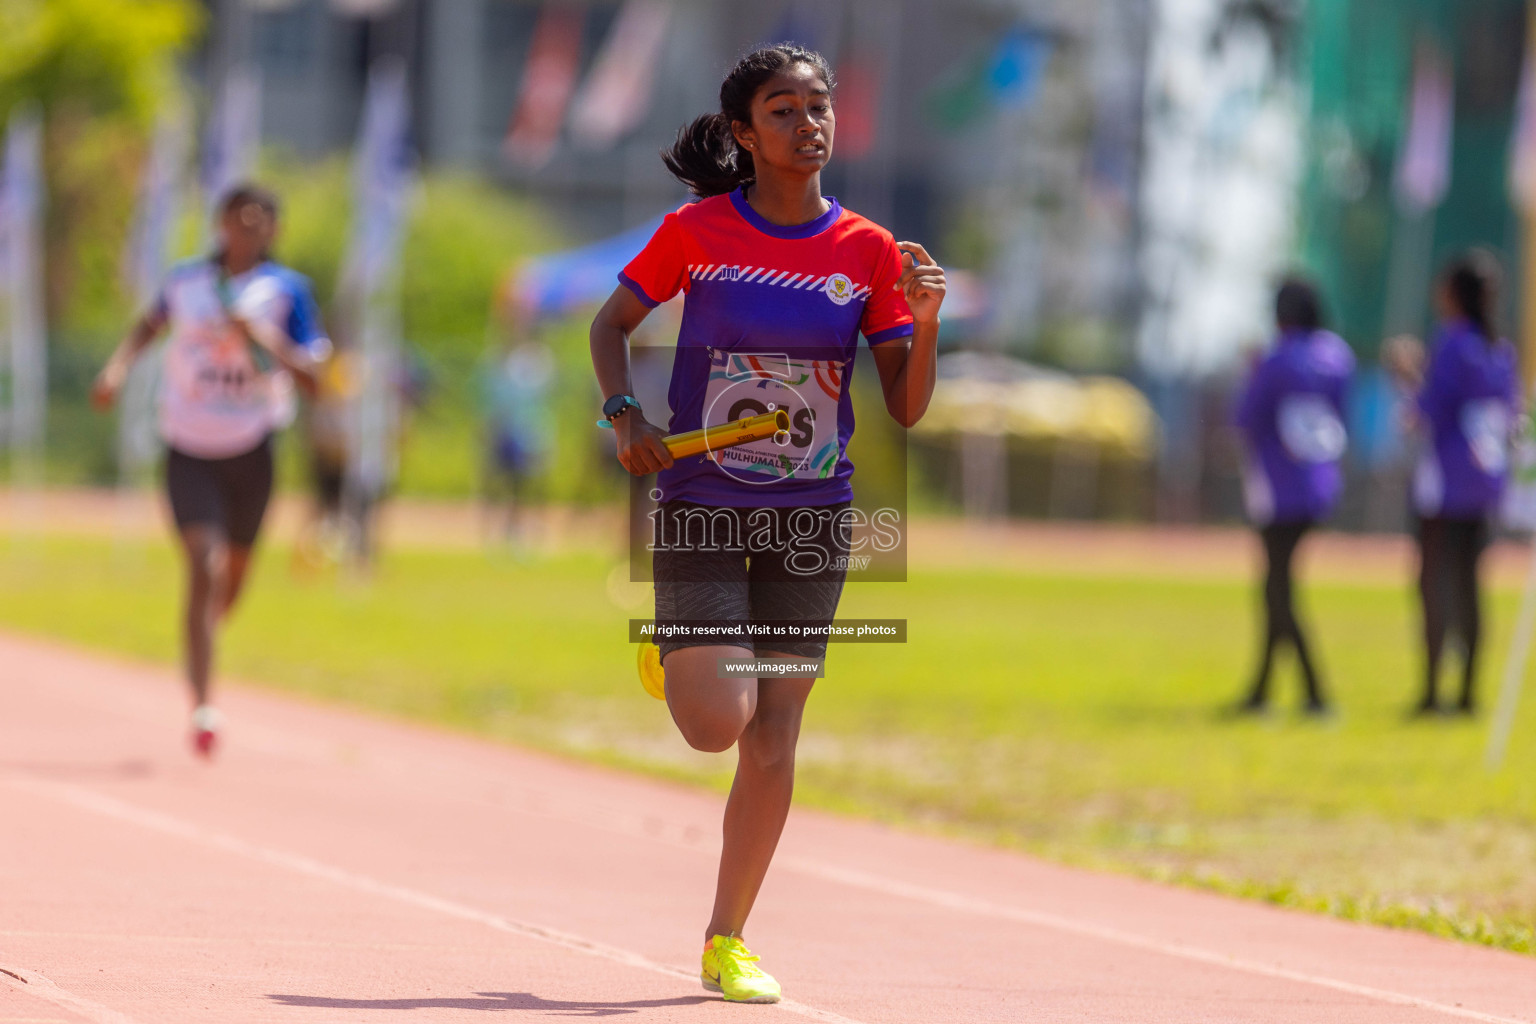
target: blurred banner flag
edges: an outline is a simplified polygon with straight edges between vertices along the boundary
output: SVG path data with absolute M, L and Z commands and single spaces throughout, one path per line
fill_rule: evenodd
M 1420 332 L 1425 306 L 1424 299 L 1431 276 L 1435 211 L 1448 191 L 1453 136 L 1454 84 L 1449 60 L 1434 41 L 1424 36 L 1417 44 L 1404 130 L 1394 176 L 1393 191 L 1398 212 L 1387 271 L 1383 330 L 1387 335 Z
M 941 126 L 951 130 L 963 128 L 996 109 L 1021 109 L 1031 104 L 1038 93 L 1053 47 L 1051 38 L 1032 28 L 1017 26 L 1005 34 L 990 51 L 951 75 L 929 95 L 929 114 Z
M 1435 43 L 1425 39 L 1416 48 L 1407 126 L 1395 171 L 1394 190 L 1399 205 L 1411 213 L 1421 213 L 1437 207 L 1444 198 L 1449 185 L 1454 113 L 1453 77 L 1449 61 Z
M 123 287 L 141 311 L 150 305 L 163 280 L 169 263 L 172 236 L 181 208 L 180 203 L 190 143 L 185 107 L 175 104 L 167 107 L 159 116 L 141 180 L 135 213 L 121 264 Z M 157 347 L 134 362 L 119 398 L 117 450 L 120 485 L 135 483 L 158 459 L 160 446 L 155 419 L 155 393 L 159 372 L 161 350 Z
M 1533 65 L 1533 54 L 1528 47 L 1525 57 L 1516 100 L 1516 114 L 1510 146 L 1510 160 L 1508 172 L 1510 195 L 1517 208 L 1526 213 L 1536 213 L 1536 69 Z
M 379 497 L 394 473 L 393 439 L 397 417 L 394 388 L 399 366 L 399 259 L 414 174 L 409 145 L 409 98 L 405 64 L 392 57 L 376 63 L 369 75 L 361 129 L 353 166 L 353 223 L 339 290 L 350 309 L 349 321 L 358 341 L 356 355 L 360 376 L 356 402 L 352 412 L 350 457 L 345 479 L 350 500 L 359 512 Z
M 835 144 L 838 156 L 847 159 L 858 159 L 869 155 L 874 148 L 880 111 L 881 82 L 880 63 L 871 55 L 855 52 L 840 62 L 837 72 L 837 86 L 835 104 L 836 123 Z
M 583 7 L 556 3 L 545 8 L 534 30 L 517 103 L 502 149 L 507 160 L 531 170 L 543 167 L 553 156 L 577 77 L 585 14 Z
M 249 177 L 253 171 L 260 143 L 262 114 L 262 85 L 259 69 L 249 65 L 242 65 L 231 69 L 225 77 L 216 108 L 208 124 L 204 141 L 202 183 L 205 201 L 210 212 L 230 187 Z
M 4 427 L 12 452 L 34 472 L 41 453 L 46 415 L 47 354 L 44 320 L 41 248 L 43 207 L 41 120 L 33 108 L 14 110 L 8 124 L 0 199 L 0 263 L 4 272 L 5 339 L 9 350 L 9 415 Z
M 378 18 L 392 13 L 399 5 L 399 0 L 330 0 L 331 7 L 338 13 L 348 17 L 365 18 Z M 262 0 L 262 2 L 270 4 L 274 0 Z M 284 0 L 285 5 L 293 0 Z
M 413 175 L 409 135 L 409 97 L 404 63 L 395 57 L 378 61 L 370 71 L 353 168 L 354 207 L 350 241 L 343 272 L 350 284 L 367 292 L 388 281 L 397 263 L 408 198 Z
M 608 148 L 641 123 L 650 108 L 655 71 L 671 12 L 668 0 L 627 0 L 617 17 L 590 72 L 574 102 L 571 119 L 571 131 L 574 139 L 587 148 L 598 149 Z
M 179 201 L 188 148 L 187 125 L 180 105 L 165 111 L 159 116 L 139 187 L 136 208 L 123 254 L 121 272 L 125 289 L 141 308 L 149 303 L 163 278 L 168 262 L 172 235 L 179 212 Z

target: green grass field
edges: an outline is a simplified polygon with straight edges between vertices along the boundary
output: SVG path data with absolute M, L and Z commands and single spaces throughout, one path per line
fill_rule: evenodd
M 1323 664 L 1343 712 L 1337 721 L 1316 724 L 1284 713 L 1265 721 L 1223 722 L 1213 710 L 1237 695 L 1253 656 L 1253 599 L 1246 579 L 1178 580 L 1036 573 L 1017 567 L 979 570 L 914 569 L 910 583 L 849 587 L 839 615 L 908 618 L 908 645 L 836 645 L 807 717 L 798 796 L 801 802 L 1020 847 L 1046 856 L 1530 951 L 1536 915 L 1536 698 L 1526 703 L 1508 764 L 1496 775 L 1482 768 L 1483 723 L 1406 721 L 1402 714 L 1415 690 L 1414 613 L 1406 580 L 1306 586 L 1304 600 Z M 224 672 L 271 687 L 724 788 L 732 760 L 687 751 L 662 707 L 639 689 L 623 620 L 648 613 L 639 586 L 612 582 L 610 560 L 577 555 L 521 560 L 469 550 L 394 551 L 371 584 L 292 578 L 285 549 L 268 548 L 221 654 Z M 179 572 L 167 541 L 16 537 L 0 547 L 0 627 L 173 665 Z M 1495 594 L 1483 686 L 1491 699 L 1513 611 L 1514 594 Z M 1288 707 L 1296 695 L 1287 663 L 1280 691 Z

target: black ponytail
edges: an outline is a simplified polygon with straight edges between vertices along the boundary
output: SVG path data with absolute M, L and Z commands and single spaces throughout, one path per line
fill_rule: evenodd
M 1477 329 L 1490 344 L 1498 339 L 1496 312 L 1502 273 L 1496 257 L 1486 249 L 1473 249 L 1456 259 L 1446 267 L 1442 274 L 1442 282 L 1460 314 Z
M 775 74 L 796 63 L 809 64 L 831 91 L 835 86 L 834 76 L 826 60 L 817 52 L 786 42 L 756 50 L 741 58 L 727 75 L 720 88 L 720 112 L 702 116 L 680 129 L 673 146 L 661 152 L 662 160 L 670 172 L 700 198 L 723 194 L 755 180 L 755 168 L 750 154 L 737 144 L 732 128 L 735 122 L 751 124 L 750 104 L 758 89 Z
M 729 118 L 721 112 L 701 116 L 679 130 L 674 145 L 660 154 L 668 170 L 695 195 L 702 198 L 726 193 L 755 178 L 755 170 L 750 155 L 735 143 Z

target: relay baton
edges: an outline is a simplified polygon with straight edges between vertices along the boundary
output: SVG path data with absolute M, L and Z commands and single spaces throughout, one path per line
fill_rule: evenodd
M 676 459 L 771 438 L 782 445 L 789 440 L 790 419 L 786 411 L 781 408 L 773 411 L 697 430 L 666 436 L 663 441 L 673 458 Z

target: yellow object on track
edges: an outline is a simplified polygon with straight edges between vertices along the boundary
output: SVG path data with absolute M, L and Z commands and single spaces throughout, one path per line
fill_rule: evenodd
M 647 693 L 659 700 L 665 700 L 665 673 L 661 661 L 661 651 L 655 643 L 645 642 L 639 645 L 638 662 L 638 670 L 642 685 Z

